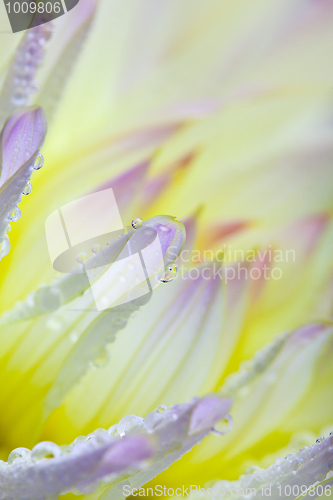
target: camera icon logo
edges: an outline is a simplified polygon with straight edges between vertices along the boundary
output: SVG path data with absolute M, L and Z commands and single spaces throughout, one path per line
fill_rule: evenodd
M 66 274 L 85 273 L 88 279 L 93 298 L 98 311 L 114 308 L 119 305 L 131 302 L 145 296 L 150 297 L 153 289 L 160 280 L 164 273 L 164 259 L 158 233 L 153 227 L 144 225 L 125 234 L 123 224 L 112 188 L 108 188 L 85 196 L 67 204 L 52 213 L 46 220 L 45 225 L 47 244 L 52 265 L 56 271 Z
M 73 9 L 78 4 L 80 0 L 3 0 L 13 33 L 24 31 L 43 24 L 63 15 Z

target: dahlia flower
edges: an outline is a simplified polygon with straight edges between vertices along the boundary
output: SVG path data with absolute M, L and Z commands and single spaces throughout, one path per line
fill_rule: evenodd
M 132 3 L 109 0 L 82 0 L 67 14 L 17 35 L 1 32 L 0 153 L 0 500 L 53 500 L 58 498 L 119 499 L 130 495 L 202 498 L 332 498 L 333 466 L 333 334 L 332 203 L 333 195 L 332 55 L 333 5 L 327 0 L 260 0 L 232 2 L 221 0 L 142 0 Z M 74 253 L 73 267 L 63 270 L 51 247 L 63 245 L 54 225 L 73 204 L 112 192 L 124 227 L 110 242 L 101 238 Z M 84 233 L 90 216 L 97 228 L 109 207 L 103 202 L 96 213 L 88 200 L 74 229 Z M 116 267 L 126 248 L 132 263 Z M 144 272 L 137 249 L 146 248 Z M 147 246 L 153 233 L 159 247 Z

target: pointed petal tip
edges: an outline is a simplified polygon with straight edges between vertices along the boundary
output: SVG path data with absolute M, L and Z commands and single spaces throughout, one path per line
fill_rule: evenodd
M 324 323 L 322 322 L 320 323 L 311 323 L 303 326 L 291 334 L 290 339 L 291 342 L 296 342 L 302 344 L 308 343 L 316 337 L 327 331 L 330 328 L 332 328 L 333 324 L 332 322 L 328 322 Z
M 232 404 L 232 400 L 229 398 L 222 398 L 215 395 L 211 395 L 204 398 L 200 401 L 194 409 L 191 416 L 189 430 L 189 435 L 192 435 L 207 429 L 213 428 L 216 423 L 223 419 L 228 413 Z
M 47 125 L 43 110 L 38 106 L 18 109 L 8 118 L 0 134 L 0 240 L 2 240 L 6 231 L 8 224 L 8 219 L 13 220 L 19 220 L 21 212 L 17 205 L 21 202 L 21 197 L 24 189 L 29 181 L 34 168 L 41 168 L 34 165 L 40 149 L 44 141 L 46 133 Z M 3 248 L 0 255 L 0 260 L 4 255 Z
M 153 227 L 157 232 L 161 246 L 162 251 L 164 258 L 165 266 L 166 266 L 175 261 L 180 254 L 184 246 L 186 239 L 186 230 L 184 224 L 175 217 L 167 215 L 162 215 L 160 216 L 156 216 L 146 220 L 143 225 L 146 226 Z
M 34 158 L 44 141 L 47 128 L 46 118 L 41 107 L 37 106 L 30 106 L 32 107 L 18 109 L 7 119 L 0 136 L 0 170 L 1 174 L 0 181 L 0 186 L 3 184 L 25 164 Z

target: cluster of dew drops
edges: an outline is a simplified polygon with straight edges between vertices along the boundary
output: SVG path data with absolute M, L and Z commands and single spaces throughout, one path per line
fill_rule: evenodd
M 12 211 L 8 214 L 8 218 L 10 222 L 15 222 L 19 220 L 21 216 L 21 211 L 19 207 L 15 206 Z M 41 153 L 37 157 L 33 167 L 34 170 L 39 170 L 43 167 L 44 163 L 44 158 Z M 32 182 L 28 181 L 23 190 L 22 195 L 26 196 L 32 193 L 33 188 L 31 183 Z M 8 233 L 11 231 L 11 226 L 9 222 L 5 232 Z M 6 255 L 6 248 L 2 248 L 2 255 Z M 8 243 L 7 243 L 9 247 L 8 252 L 10 247 L 9 241 L 7 236 Z M 6 240 L 3 241 L 6 243 Z M 20 199 L 18 203 L 20 203 Z
M 173 264 L 168 266 L 166 272 L 160 281 L 163 283 L 171 282 L 177 275 L 177 264 Z M 88 254 L 84 252 L 80 252 L 77 256 L 77 262 L 82 265 L 89 259 Z M 131 227 L 135 230 L 143 225 L 143 220 L 139 218 L 132 219 Z M 91 250 L 92 254 L 96 255 L 96 254 L 102 250 L 102 246 L 97 243 L 92 246 Z

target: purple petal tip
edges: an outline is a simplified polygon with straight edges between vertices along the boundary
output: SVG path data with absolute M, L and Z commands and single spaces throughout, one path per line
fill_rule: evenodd
M 199 401 L 199 402 L 194 409 L 191 416 L 189 428 L 189 434 L 191 435 L 213 427 L 214 425 L 227 415 L 231 407 L 232 403 L 231 399 L 223 399 L 217 396 L 209 396 Z
M 44 140 L 47 126 L 45 115 L 40 107 L 34 106 L 33 107 L 20 109 L 16 111 L 10 116 L 5 124 L 0 137 L 0 186 L 2 185 L 26 163 L 34 158 L 41 146 Z

